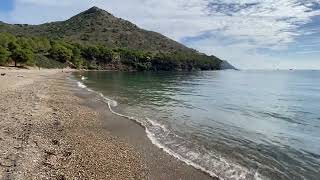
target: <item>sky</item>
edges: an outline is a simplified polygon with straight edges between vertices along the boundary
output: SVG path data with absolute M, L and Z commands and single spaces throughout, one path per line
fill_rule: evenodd
M 161 33 L 187 46 L 210 55 L 214 55 L 229 62 L 240 69 L 320 69 L 320 0 L 159 0 L 55 0 L 0 0 L 0 21 L 10 23 L 39 24 L 47 22 L 65 20 L 78 13 L 91 7 L 96 6 L 109 12 L 116 16 L 130 21 L 145 29 Z

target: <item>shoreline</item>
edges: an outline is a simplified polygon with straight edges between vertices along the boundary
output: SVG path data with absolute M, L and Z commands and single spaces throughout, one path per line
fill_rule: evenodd
M 116 116 L 108 110 L 106 104 L 97 97 L 77 87 L 77 83 L 72 83 L 70 79 L 70 71 L 66 70 L 62 74 L 60 70 L 2 70 L 7 75 L 0 77 L 1 107 L 0 142 L 0 179 L 20 179 L 45 178 L 68 179 L 76 178 L 112 179 L 214 179 L 208 175 L 176 159 L 154 145 L 149 140 L 142 127 L 130 120 Z
M 110 111 L 109 106 L 100 95 L 96 92 L 91 90 L 89 91 L 83 87 L 78 89 L 80 90 L 75 94 L 82 98 L 86 99 L 84 105 L 88 106 L 95 110 L 100 112 L 100 118 L 103 125 L 102 128 L 113 135 L 122 139 L 136 149 L 134 150 L 138 152 L 142 155 L 143 160 L 149 169 L 151 173 L 149 178 L 154 179 L 203 179 L 203 180 L 210 179 L 217 179 L 219 178 L 212 177 L 206 172 L 200 170 L 190 165 L 189 165 L 168 153 L 163 149 L 155 145 L 149 138 L 145 131 L 145 127 L 143 125 L 136 121 L 123 116 L 115 112 Z
M 146 136 L 148 140 L 147 139 L 147 143 L 145 142 L 142 144 L 148 144 L 150 147 L 149 142 L 154 146 L 159 149 L 160 149 L 166 154 L 172 157 L 176 160 L 183 163 L 184 164 L 200 171 L 213 179 L 219 179 L 217 175 L 213 172 L 212 172 L 197 164 L 183 157 L 160 143 L 157 139 L 153 137 L 153 135 L 145 125 L 141 122 L 133 117 L 130 117 L 126 115 L 115 112 L 112 107 L 113 107 L 114 101 L 108 98 L 107 98 L 101 93 L 97 91 L 93 90 L 89 88 L 80 81 L 82 80 L 76 80 L 78 87 L 86 91 L 90 92 L 90 95 L 94 96 L 95 95 L 103 102 L 98 106 L 97 106 L 93 109 L 96 109 L 100 107 L 106 107 L 103 109 L 98 110 L 102 112 L 104 111 L 108 111 L 112 113 L 114 115 L 121 118 L 123 122 L 124 120 L 129 121 L 125 123 L 132 123 L 132 122 L 139 126 L 144 132 L 144 136 Z M 133 135 L 131 134 L 122 134 L 122 136 L 126 137 L 130 137 Z M 92 102 L 91 106 L 95 106 L 94 104 L 98 102 Z M 119 126 L 120 125 L 121 127 L 121 125 L 118 120 L 117 122 Z M 134 137 L 139 139 L 142 137 Z M 204 179 L 207 177 L 203 177 Z M 117 104 L 117 102 L 114 103 Z M 143 150 L 142 153 L 144 152 Z

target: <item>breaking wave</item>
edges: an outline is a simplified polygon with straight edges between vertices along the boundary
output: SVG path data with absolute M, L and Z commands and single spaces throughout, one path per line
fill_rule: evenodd
M 83 84 L 83 83 L 78 81 L 77 83 L 78 87 L 83 88 L 83 89 L 87 88 L 87 86 Z

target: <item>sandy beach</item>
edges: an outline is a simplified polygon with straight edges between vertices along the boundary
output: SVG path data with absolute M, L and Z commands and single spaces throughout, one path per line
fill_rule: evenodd
M 143 128 L 132 121 L 119 117 L 109 112 L 106 105 L 97 95 L 78 88 L 75 82 L 70 77 L 72 71 L 50 70 L 32 70 L 0 69 L 0 73 L 5 73 L 0 79 L 0 179 L 212 179 L 210 176 L 174 158 L 152 144 L 146 136 Z

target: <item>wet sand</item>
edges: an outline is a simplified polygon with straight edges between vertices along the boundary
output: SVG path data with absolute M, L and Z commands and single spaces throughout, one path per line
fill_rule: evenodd
M 199 179 L 203 180 L 210 179 L 214 179 L 205 173 L 190 166 L 176 159 L 151 143 L 151 142 L 147 137 L 144 128 L 140 125 L 134 121 L 121 117 L 115 115 L 110 112 L 108 107 L 106 103 L 96 95 L 84 90 L 76 92 L 76 96 L 80 97 L 85 100 L 83 104 L 99 112 L 99 118 L 101 122 L 100 126 L 104 131 L 109 133 L 113 136 L 118 137 L 133 147 L 135 151 L 139 152 L 144 163 L 148 168 L 148 177 L 151 179 L 159 179 L 163 180 L 172 179 L 179 179 L 192 180 Z
M 0 77 L 0 179 L 213 179 L 206 174 L 177 160 L 152 144 L 146 136 L 143 128 L 132 121 L 114 115 L 108 110 L 107 106 L 99 97 L 94 94 L 78 88 L 75 82 L 69 79 L 70 72 L 61 72 L 61 70 L 10 70 L 0 69 L 1 73 L 7 74 Z

